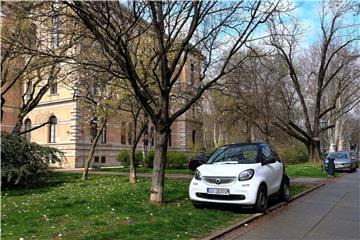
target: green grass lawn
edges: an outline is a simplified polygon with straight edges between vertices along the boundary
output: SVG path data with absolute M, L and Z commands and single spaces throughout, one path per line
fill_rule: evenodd
M 166 180 L 165 196 L 166 204 L 162 206 L 156 206 L 148 204 L 150 180 L 142 178 L 134 185 L 129 185 L 127 177 L 111 176 L 91 176 L 90 180 L 84 182 L 78 179 L 80 175 L 72 174 L 57 174 L 51 186 L 28 190 L 16 190 L 2 191 L 1 212 L 2 239 L 51 239 L 58 239 L 59 234 L 64 239 L 135 239 L 188 239 L 206 236 L 215 228 L 219 228 L 236 220 L 242 219 L 248 215 L 235 212 L 215 209 L 195 209 L 188 198 L 188 181 Z
M 324 170 L 323 172 L 320 164 L 305 163 L 303 164 L 298 164 L 290 165 L 286 165 L 286 170 L 289 176 L 292 177 L 318 177 L 320 178 L 327 177 L 327 174 Z M 335 174 L 335 176 L 339 176 L 340 175 L 337 171 Z
M 46 186 L 36 189 L 14 190 L 3 190 L 1 205 L 2 209 L 1 216 L 2 239 L 62 239 L 135 239 L 188 239 L 204 237 L 214 230 L 225 226 L 248 216 L 245 212 L 215 209 L 195 209 L 188 198 L 188 181 L 172 180 L 166 180 L 165 197 L 166 203 L 163 207 L 148 204 L 150 179 L 140 178 L 136 185 L 129 185 L 127 177 L 113 176 L 93 176 L 87 181 L 79 181 L 80 175 L 56 173 Z M 305 190 L 307 186 L 291 186 L 292 196 Z
M 170 174 L 188 174 L 193 175 L 194 173 L 195 172 L 188 169 L 167 169 L 166 168 L 165 173 Z M 114 172 L 129 172 L 129 168 L 127 167 L 123 167 L 125 168 L 102 168 L 98 169 L 101 171 Z M 152 173 L 153 169 L 151 168 L 140 167 L 136 168 L 137 173 Z
M 290 192 L 291 196 L 294 196 L 312 187 L 313 186 L 305 185 L 291 185 L 290 188 Z

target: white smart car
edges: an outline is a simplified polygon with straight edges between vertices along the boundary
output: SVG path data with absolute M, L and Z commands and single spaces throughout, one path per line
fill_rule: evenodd
M 269 196 L 278 196 L 283 200 L 288 201 L 290 194 L 289 179 L 286 173 L 284 165 L 276 153 L 269 144 L 261 143 L 248 143 L 246 144 L 234 144 L 224 146 L 218 149 L 212 154 L 207 163 L 198 167 L 192 180 L 189 187 L 189 196 L 195 207 L 200 207 L 206 204 L 216 203 L 217 204 L 233 204 L 253 206 L 256 211 L 262 212 L 266 211 Z

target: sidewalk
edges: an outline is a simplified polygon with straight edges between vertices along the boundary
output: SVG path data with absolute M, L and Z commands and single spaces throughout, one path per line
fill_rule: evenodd
M 360 239 L 360 171 L 354 173 L 346 174 L 335 182 L 328 184 L 316 191 L 310 193 L 296 202 L 282 213 L 259 225 L 245 233 L 235 238 L 236 240 L 255 239 L 342 239 L 340 240 Z
M 302 184 L 306 185 L 311 184 L 318 184 L 326 179 L 322 178 L 302 177 L 294 177 L 292 178 L 291 178 L 290 182 L 294 184 Z M 89 170 L 89 175 L 93 174 L 102 175 L 110 175 L 125 176 L 129 176 L 129 173 L 125 172 L 119 172 L 103 171 Z M 165 177 L 171 179 L 178 179 L 191 180 L 194 176 L 190 174 L 165 174 Z M 83 172 L 83 168 L 78 168 L 74 169 L 56 169 L 52 170 L 55 172 L 74 173 L 81 173 Z M 139 177 L 151 177 L 153 173 L 137 173 L 138 178 Z

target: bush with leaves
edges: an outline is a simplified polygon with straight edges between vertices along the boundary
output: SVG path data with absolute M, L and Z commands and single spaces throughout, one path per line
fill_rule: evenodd
M 305 145 L 301 143 L 299 143 L 297 144 L 288 145 L 286 146 L 277 148 L 277 151 L 281 159 L 286 163 L 290 164 L 303 163 L 308 161 L 308 151 Z
M 167 167 L 172 168 L 182 168 L 187 167 L 188 161 L 188 157 L 184 152 L 174 151 L 169 151 L 167 154 Z
M 166 167 L 169 168 L 186 168 L 188 163 L 189 158 L 188 157 L 184 152 L 174 151 L 168 151 L 167 154 L 167 158 Z M 144 167 L 148 167 L 152 168 L 153 166 L 154 155 L 154 151 L 152 150 L 148 152 L 146 157 L 145 158 L 142 163 Z
M 148 151 L 146 156 L 145 157 L 142 162 L 142 164 L 144 167 L 148 167 L 152 168 L 153 167 L 154 155 L 155 155 L 154 150 L 150 150 L 152 151 Z
M 64 158 L 64 154 L 60 150 L 46 146 L 42 146 L 36 143 L 31 143 L 22 137 L 17 135 L 1 132 L 1 176 L 2 186 L 4 187 L 25 186 L 23 187 L 35 186 L 46 180 L 49 175 L 49 164 L 62 163 Z
M 117 160 L 123 165 L 125 166 L 129 166 L 130 164 L 130 154 L 129 150 L 121 150 L 117 156 Z M 141 151 L 136 151 L 135 154 L 135 166 L 136 166 L 143 161 L 143 155 Z

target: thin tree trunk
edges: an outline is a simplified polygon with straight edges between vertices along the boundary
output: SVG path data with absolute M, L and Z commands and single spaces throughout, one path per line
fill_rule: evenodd
M 153 168 L 153 172 L 151 188 L 150 202 L 154 204 L 163 204 L 164 177 L 165 170 L 166 158 L 168 138 L 168 131 L 164 130 L 159 130 L 159 128 L 156 128 L 155 131 L 156 142 L 155 147 L 155 152 Z
M 101 126 L 101 127 L 100 131 L 98 131 L 96 136 L 93 141 L 87 158 L 84 167 L 84 172 L 83 170 L 82 180 L 87 180 L 88 178 L 88 173 L 90 165 L 90 164 L 92 160 L 97 143 L 106 124 L 106 121 L 104 121 Z
M 147 128 L 148 124 L 148 120 L 143 124 L 138 134 L 137 129 L 136 131 L 137 127 L 136 119 L 135 117 L 134 122 L 133 136 L 131 149 L 130 156 L 130 173 L 129 180 L 130 178 L 130 183 L 136 183 L 136 178 L 137 180 L 136 173 L 136 166 L 135 161 L 136 149 L 141 137 Z
M 136 183 L 136 172 L 135 161 L 135 157 L 136 145 L 132 144 L 131 148 L 130 157 L 130 171 L 129 176 L 130 174 L 129 179 L 130 183 Z

